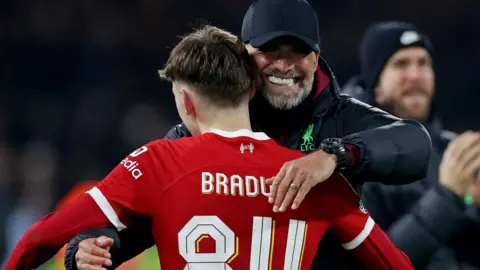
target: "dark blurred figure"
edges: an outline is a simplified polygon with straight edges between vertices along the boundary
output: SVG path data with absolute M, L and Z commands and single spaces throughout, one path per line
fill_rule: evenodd
M 5 234 L 4 245 L 0 251 L 1 255 L 6 259 L 26 230 L 34 223 L 49 211 L 52 204 L 52 197 L 53 178 L 58 168 L 58 160 L 56 151 L 52 144 L 46 141 L 37 139 L 32 139 L 26 143 L 23 149 L 15 154 L 15 148 L 0 144 L 0 187 L 0 195 L 4 195 L 6 199 L 1 198 L 0 214 L 5 215 L 5 219 L 1 223 Z M 19 185 L 17 192 L 12 192 L 11 182 L 13 179 L 20 180 L 16 185 Z M 14 162 L 18 163 L 18 168 L 13 167 Z M 18 169 L 17 179 L 13 176 Z M 18 153 L 18 160 L 14 157 Z
M 399 22 L 384 22 L 371 27 L 366 31 L 360 46 L 361 75 L 353 77 L 344 87 L 344 92 L 365 102 L 379 107 L 399 117 L 417 120 L 423 123 L 431 135 L 433 146 L 428 175 L 425 179 L 405 186 L 389 186 L 373 183 L 369 183 L 364 186 L 364 195 L 367 208 L 376 221 L 389 235 L 396 245 L 407 253 L 417 269 L 451 270 L 456 269 L 480 269 L 480 260 L 477 244 L 480 240 L 480 213 L 479 194 L 469 193 L 480 181 L 475 182 L 480 166 L 480 133 L 467 132 L 455 138 L 455 134 L 442 129 L 440 121 L 436 116 L 432 98 L 435 91 L 435 75 L 433 61 L 433 51 L 431 41 L 412 25 Z
M 8 162 L 11 154 L 5 142 L 0 141 L 0 266 L 3 259 L 7 255 L 4 251 L 7 249 L 6 230 L 6 219 L 11 207 L 11 203 L 12 199 L 10 196 L 10 185 L 11 177 L 8 173 L 7 169 L 9 164 Z

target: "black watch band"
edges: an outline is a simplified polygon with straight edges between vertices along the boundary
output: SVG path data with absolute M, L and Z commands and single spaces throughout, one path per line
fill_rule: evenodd
M 342 171 L 344 171 L 348 169 L 351 165 L 351 156 L 349 152 L 349 149 L 345 147 L 343 140 L 339 138 L 328 138 L 324 140 L 323 140 L 321 144 L 320 143 L 320 148 L 325 152 L 329 154 L 337 156 L 336 157 L 336 166 L 337 170 Z

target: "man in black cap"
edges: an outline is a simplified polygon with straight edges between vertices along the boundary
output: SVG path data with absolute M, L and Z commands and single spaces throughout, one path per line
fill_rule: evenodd
M 443 130 L 439 120 L 436 116 L 432 100 L 435 88 L 435 80 L 432 57 L 433 49 L 428 37 L 420 33 L 413 25 L 401 22 L 383 22 L 370 27 L 366 32 L 360 46 L 361 75 L 352 78 L 343 91 L 365 102 L 382 108 L 397 116 L 422 122 L 427 128 L 432 139 L 433 147 L 427 178 L 409 185 L 398 187 L 367 183 L 364 188 L 364 198 L 366 206 L 376 221 L 389 235 L 398 246 L 408 254 L 417 269 L 480 269 L 480 261 L 476 244 L 480 239 L 480 199 L 478 173 L 480 166 L 480 133 L 466 132 L 456 138 L 453 133 Z
M 431 144 L 428 134 L 418 122 L 400 119 L 361 103 L 347 96 L 339 94 L 336 79 L 326 63 L 320 56 L 320 40 L 316 12 L 306 1 L 294 0 L 261 0 L 253 3 L 246 13 L 242 28 L 242 38 L 258 67 L 258 79 L 257 92 L 250 104 L 250 112 L 254 129 L 261 130 L 284 146 L 307 153 L 305 157 L 286 163 L 277 176 L 269 180 L 272 185 L 269 199 L 273 204 L 273 211 L 283 212 L 290 206 L 296 209 L 310 188 L 327 179 L 334 169 L 343 172 L 353 187 L 358 190 L 363 182 L 372 181 L 395 185 L 409 183 L 421 178 L 426 174 Z M 154 244 L 150 232 L 151 223 L 147 219 L 119 233 L 111 229 L 104 229 L 86 232 L 73 240 L 66 255 L 66 269 L 74 269 L 77 264 L 81 270 L 91 266 L 118 265 Z M 327 233 L 320 244 L 314 269 L 362 269 L 359 261 L 343 248 L 331 233 Z M 167 134 L 167 138 L 174 139 L 190 134 L 184 125 L 178 125 Z M 114 239 L 114 245 L 107 251 L 101 241 L 95 238 L 105 234 Z M 82 249 L 77 249 L 80 241 Z M 358 206 L 363 209 L 362 202 Z

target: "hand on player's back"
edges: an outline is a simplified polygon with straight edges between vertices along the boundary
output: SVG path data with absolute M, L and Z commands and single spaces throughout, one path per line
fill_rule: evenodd
M 266 183 L 271 185 L 269 200 L 270 203 L 274 203 L 273 212 L 284 212 L 292 203 L 292 209 L 297 209 L 308 193 L 314 186 L 328 179 L 333 173 L 336 167 L 336 158 L 334 155 L 330 155 L 321 150 L 319 150 L 304 157 L 285 163 L 276 176 L 266 180 Z
M 108 267 L 112 265 L 111 256 L 109 252 L 109 248 L 113 245 L 113 239 L 109 238 L 105 236 L 101 236 L 96 238 L 85 239 L 79 243 L 79 248 L 75 256 L 76 264 L 78 270 L 106 270 L 104 266 Z

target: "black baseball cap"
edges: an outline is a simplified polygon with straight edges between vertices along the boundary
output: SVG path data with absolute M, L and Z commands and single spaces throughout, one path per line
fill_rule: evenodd
M 306 0 L 258 0 L 253 2 L 247 11 L 244 18 L 242 27 L 241 36 L 243 42 L 251 44 L 254 47 L 259 47 L 276 38 L 287 36 L 296 37 L 308 45 L 314 52 L 320 52 L 320 41 L 318 20 L 316 12 Z

